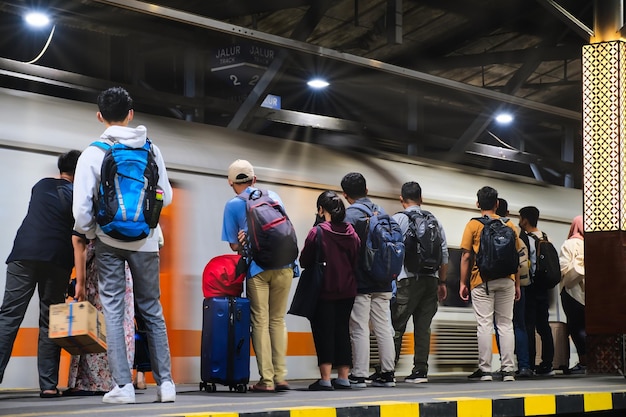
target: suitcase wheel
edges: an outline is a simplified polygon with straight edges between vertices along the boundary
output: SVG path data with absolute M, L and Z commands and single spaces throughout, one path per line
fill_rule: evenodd
M 208 393 L 216 392 L 217 390 L 216 385 L 211 383 L 212 384 L 201 382 L 200 385 L 200 390 L 204 390 L 203 389 Z
M 236 392 L 241 393 L 246 393 L 247 391 L 247 385 L 245 384 L 238 384 L 236 388 Z

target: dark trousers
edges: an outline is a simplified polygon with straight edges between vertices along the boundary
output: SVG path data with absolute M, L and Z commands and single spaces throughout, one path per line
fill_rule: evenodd
M 7 264 L 6 284 L 3 303 L 0 309 L 0 383 L 2 381 L 6 367 L 11 356 L 12 349 L 19 328 L 25 316 L 31 298 L 37 286 L 39 297 L 39 317 L 38 362 L 39 384 L 41 390 L 54 390 L 57 386 L 61 347 L 48 338 L 49 316 L 49 305 L 64 303 L 66 290 L 68 285 L 71 271 L 49 262 L 27 261 L 14 261 Z
M 391 305 L 391 315 L 394 332 L 394 341 L 396 353 L 396 364 L 399 358 L 402 340 L 409 319 L 412 315 L 414 328 L 414 349 L 413 372 L 422 371 L 428 373 L 428 359 L 430 347 L 431 322 L 438 308 L 437 288 L 438 282 L 435 276 L 423 276 L 418 279 L 412 278 L 400 279 L 397 284 L 397 291 L 396 302 Z
M 585 306 L 573 298 L 565 290 L 561 290 L 561 297 L 562 305 L 567 318 L 567 328 L 579 356 L 586 355 L 586 350 L 585 311 Z
M 319 365 L 329 363 L 335 366 L 352 366 L 352 352 L 349 329 L 349 322 L 353 304 L 354 298 L 349 299 L 329 300 L 319 300 L 317 306 L 315 313 L 310 322 Z
M 148 344 L 146 324 L 137 311 L 135 309 L 135 350 L 134 363 L 133 367 L 139 372 L 151 372 L 150 355 Z
M 542 350 L 541 355 L 542 365 L 546 367 L 552 367 L 554 354 L 554 344 L 551 329 L 549 323 L 549 295 L 547 290 L 538 289 L 532 284 L 526 288 L 526 309 L 525 313 L 526 321 L 526 329 L 528 336 L 529 346 L 528 346 L 531 369 L 535 369 L 536 346 L 535 341 L 535 331 L 539 334 L 542 344 Z

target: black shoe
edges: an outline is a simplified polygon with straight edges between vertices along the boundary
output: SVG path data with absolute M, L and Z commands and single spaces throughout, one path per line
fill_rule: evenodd
M 350 374 L 348 379 L 350 383 L 353 388 L 366 388 L 367 386 L 366 382 L 365 381 L 365 377 L 357 377 L 351 374 Z
M 418 383 L 424 383 L 428 382 L 427 373 L 423 371 L 419 371 L 415 372 L 412 372 L 412 374 L 408 376 L 404 379 L 404 382 L 417 384 Z
M 365 378 L 365 383 L 367 383 L 371 384 L 372 382 L 380 377 L 380 372 L 377 370 L 369 376 Z
M 578 363 L 573 367 L 569 369 L 565 373 L 569 375 L 584 374 L 586 373 L 586 368 L 585 366 Z
M 375 387 L 395 387 L 396 383 L 393 371 L 390 371 L 386 372 L 381 372 L 379 376 L 377 378 L 373 380 L 371 385 Z
M 311 391 L 332 391 L 334 390 L 333 386 L 331 386 L 321 385 L 320 380 L 317 380 L 317 381 L 310 385 L 309 385 L 308 389 Z
M 473 380 L 477 379 L 481 379 L 485 374 L 488 374 L 479 369 L 478 369 L 468 376 L 468 379 Z
M 552 366 L 548 366 L 542 363 L 537 368 L 536 366 L 535 373 L 536 375 L 542 377 L 548 377 L 553 376 L 555 375 L 555 371 L 554 371 Z

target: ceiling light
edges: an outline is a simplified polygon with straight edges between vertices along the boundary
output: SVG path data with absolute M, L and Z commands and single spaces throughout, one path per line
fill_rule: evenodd
M 307 85 L 315 89 L 321 89 L 325 88 L 330 85 L 329 84 L 328 82 L 322 79 L 317 78 L 311 80 L 307 82 Z
M 39 28 L 47 26 L 50 22 L 49 17 L 45 14 L 41 12 L 29 12 L 24 17 L 25 21 L 31 26 Z
M 501 124 L 508 124 L 512 122 L 513 121 L 513 117 L 511 114 L 505 113 L 500 113 L 502 114 L 498 114 L 495 119 L 496 121 L 497 122 Z

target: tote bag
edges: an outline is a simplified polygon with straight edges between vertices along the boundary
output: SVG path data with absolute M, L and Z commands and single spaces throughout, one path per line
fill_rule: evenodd
M 315 263 L 310 267 L 303 270 L 300 277 L 288 314 L 304 317 L 310 320 L 313 316 L 315 312 L 324 277 L 325 263 L 320 261 L 322 248 L 321 245 L 321 235 L 322 231 L 320 226 L 317 226 L 316 241 L 316 250 Z

